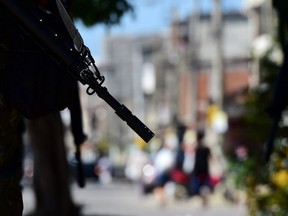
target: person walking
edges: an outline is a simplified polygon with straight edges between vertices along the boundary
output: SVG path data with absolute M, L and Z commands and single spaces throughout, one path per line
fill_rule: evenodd
M 165 186 L 171 179 L 171 172 L 174 166 L 175 162 L 175 156 L 170 146 L 164 141 L 164 142 L 156 154 L 153 161 L 153 165 L 155 169 L 156 173 L 155 188 L 155 193 L 156 197 L 158 200 L 161 207 L 164 207 L 167 203 L 167 197 L 165 191 Z
M 202 199 L 203 203 L 203 207 L 207 205 L 207 196 L 211 190 L 210 176 L 209 163 L 211 156 L 211 152 L 210 148 L 206 146 L 204 142 L 205 134 L 203 130 L 199 130 L 198 132 L 197 130 L 197 140 L 195 152 L 195 162 L 191 177 L 191 190 L 190 192 L 195 195 L 200 195 Z

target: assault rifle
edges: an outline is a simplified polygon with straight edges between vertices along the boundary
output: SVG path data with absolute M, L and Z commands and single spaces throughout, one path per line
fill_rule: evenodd
M 155 134 L 128 109 L 125 105 L 121 104 L 109 93 L 107 89 L 102 85 L 105 79 L 96 66 L 93 58 L 88 48 L 84 44 L 81 36 L 72 21 L 66 10 L 62 4 L 61 0 L 55 0 L 56 16 L 46 12 L 36 7 L 29 5 L 26 1 L 14 0 L 0 0 L 0 5 L 5 7 L 17 20 L 25 31 L 33 37 L 34 37 L 37 42 L 51 53 L 53 57 L 67 67 L 72 76 L 84 85 L 89 85 L 86 91 L 89 96 L 95 93 L 113 108 L 116 114 L 132 128 L 145 142 L 149 142 Z M 53 23 L 59 23 L 64 27 L 64 31 L 53 24 Z M 67 34 L 70 37 L 67 41 Z

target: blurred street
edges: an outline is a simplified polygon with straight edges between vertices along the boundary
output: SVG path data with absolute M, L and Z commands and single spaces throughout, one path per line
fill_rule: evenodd
M 224 216 L 228 215 L 239 216 L 245 216 L 247 215 L 244 204 L 236 204 L 238 205 L 230 204 L 224 200 L 222 195 L 218 193 L 213 194 L 210 198 L 209 206 L 205 208 L 201 207 L 200 200 L 196 197 L 180 201 L 170 200 L 166 207 L 159 207 L 155 198 L 153 195 L 142 196 L 137 192 L 137 188 L 130 184 L 126 183 L 115 183 L 107 185 L 103 185 L 98 183 L 87 182 L 86 188 L 82 189 L 76 185 L 72 185 L 72 191 L 75 202 L 83 207 L 82 212 L 84 216 L 164 216 Z M 34 197 L 33 192 L 30 187 L 25 187 L 23 192 L 24 206 L 24 215 L 27 215 L 33 211 L 34 205 Z

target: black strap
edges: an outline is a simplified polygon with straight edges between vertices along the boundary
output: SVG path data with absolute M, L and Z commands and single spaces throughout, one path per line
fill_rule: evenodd
M 75 91 L 71 107 L 69 107 L 70 111 L 71 121 L 71 128 L 74 139 L 74 141 L 76 148 L 75 156 L 76 160 L 77 170 L 77 180 L 78 184 L 81 188 L 85 186 L 85 180 L 83 172 L 83 164 L 81 158 L 81 154 L 80 147 L 83 142 L 87 139 L 87 137 L 83 131 L 82 111 L 81 106 L 78 85 L 76 85 Z

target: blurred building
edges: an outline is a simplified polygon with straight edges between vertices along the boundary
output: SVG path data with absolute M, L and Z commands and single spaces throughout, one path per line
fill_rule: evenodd
M 118 99 L 132 108 L 149 125 L 155 128 L 172 123 L 176 119 L 180 120 L 186 123 L 195 122 L 205 109 L 209 96 L 209 79 L 212 68 L 213 48 L 213 44 L 211 26 L 211 14 L 192 14 L 192 16 L 182 20 L 175 19 L 171 25 L 171 31 L 160 34 L 140 36 L 108 36 L 105 40 L 105 50 L 108 68 L 107 79 L 112 85 L 108 87 Z M 223 51 L 224 73 L 224 101 L 225 109 L 232 115 L 237 115 L 240 107 L 238 105 L 242 100 L 242 94 L 249 86 L 249 80 L 251 73 L 249 65 L 250 61 L 250 48 L 253 37 L 253 27 L 247 16 L 238 12 L 230 12 L 223 15 Z M 148 90 L 144 88 L 147 81 L 152 83 Z
M 211 14 L 196 14 L 183 21 L 179 21 L 175 20 L 173 24 L 173 44 L 179 55 L 178 58 L 185 62 L 185 71 L 180 71 L 179 74 L 181 82 L 180 87 L 181 95 L 179 104 L 181 105 L 179 116 L 183 121 L 198 121 L 203 122 L 202 118 L 205 113 L 211 93 L 210 91 L 211 81 L 211 75 L 213 68 L 213 58 L 215 58 L 213 34 L 212 18 Z M 223 13 L 222 31 L 223 69 L 223 109 L 227 112 L 229 116 L 235 116 L 241 114 L 241 106 L 239 106 L 243 100 L 243 94 L 249 86 L 249 80 L 251 73 L 249 65 L 250 61 L 250 48 L 252 40 L 252 35 L 253 27 L 249 21 L 248 17 L 239 12 Z M 190 91 L 181 88 L 189 86 Z

